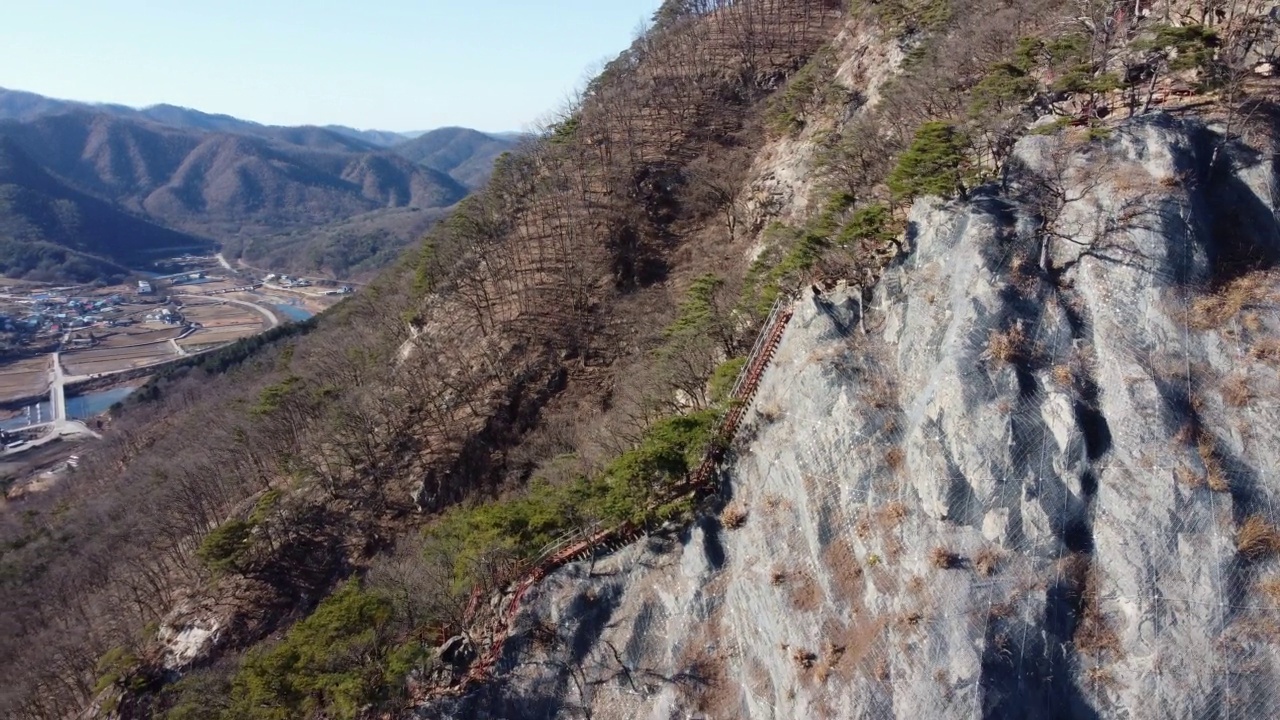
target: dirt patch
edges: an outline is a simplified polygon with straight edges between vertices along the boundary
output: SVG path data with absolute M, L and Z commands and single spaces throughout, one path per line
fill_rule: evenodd
M 851 603 L 860 602 L 865 588 L 863 570 L 848 539 L 842 535 L 838 535 L 822 551 L 821 560 L 833 582 L 836 594 Z
M 822 607 L 823 599 L 822 589 L 809 572 L 797 572 L 788 579 L 791 606 L 796 610 L 802 612 L 815 612 Z

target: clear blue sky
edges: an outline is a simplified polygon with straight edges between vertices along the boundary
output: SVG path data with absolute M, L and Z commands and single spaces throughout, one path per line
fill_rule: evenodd
M 0 86 L 66 99 L 143 106 L 164 102 L 271 124 L 335 124 L 404 131 L 458 124 L 490 131 L 519 130 L 557 106 L 599 61 L 611 58 L 628 45 L 641 21 L 649 18 L 662 0 L 234 0 L 0 0 Z

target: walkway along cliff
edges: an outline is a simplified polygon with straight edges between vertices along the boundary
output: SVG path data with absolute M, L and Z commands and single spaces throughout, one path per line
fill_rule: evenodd
M 1280 410 L 1275 348 L 1280 344 L 1280 230 L 1273 198 L 1280 181 L 1272 163 L 1238 147 L 1215 168 L 1219 144 L 1202 124 L 1159 116 L 1125 126 L 1104 144 L 1073 145 L 1061 136 L 1021 140 L 1007 186 L 981 189 L 962 202 L 917 201 L 911 212 L 906 259 L 890 269 L 867 303 L 846 290 L 800 300 L 723 462 L 724 495 L 746 518 L 734 529 L 707 515 L 677 537 L 652 536 L 594 563 L 568 563 L 526 591 L 488 682 L 423 707 L 423 717 L 715 717 L 970 717 L 1181 718 L 1267 716 L 1280 700 L 1280 534 Z M 1069 190 L 1058 221 L 1073 230 L 1070 243 L 1040 234 L 1026 195 L 1051 171 Z
M 599 556 L 602 552 L 616 550 L 636 541 L 649 531 L 645 528 L 628 523 L 616 527 L 591 529 L 570 534 L 545 548 L 536 558 L 525 564 L 504 594 L 497 618 L 498 627 L 489 645 L 461 678 L 458 684 L 447 689 L 451 693 L 463 692 L 472 684 L 489 678 L 499 658 L 526 593 L 549 574 L 569 563 Z M 735 437 L 784 334 L 793 313 L 793 298 L 784 294 L 775 301 L 729 394 L 728 405 L 703 460 L 689 478 L 654 504 L 660 504 L 687 494 L 705 495 L 716 491 L 713 485 L 716 468 L 722 462 L 726 449 Z M 482 597 L 478 587 L 471 597 L 464 619 L 467 624 L 473 622 Z

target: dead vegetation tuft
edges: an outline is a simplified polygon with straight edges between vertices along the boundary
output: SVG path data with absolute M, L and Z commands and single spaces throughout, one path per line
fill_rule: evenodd
M 1254 342 L 1250 348 L 1249 353 L 1253 359 L 1266 362 L 1273 365 L 1280 364 L 1280 339 L 1272 338 L 1266 338 Z
M 818 658 L 816 654 L 810 651 L 800 648 L 793 648 L 791 654 L 791 658 L 797 665 L 803 669 L 809 669 L 813 667 Z
M 1229 480 L 1218 455 L 1214 438 L 1206 431 L 1201 430 L 1196 443 L 1197 452 L 1205 468 L 1205 478 L 1210 489 L 1214 492 L 1228 492 L 1230 488 Z
M 1251 561 L 1259 561 L 1268 559 L 1280 552 L 1280 532 L 1264 518 L 1259 515 L 1251 515 L 1241 525 L 1237 534 L 1237 550 L 1242 556 Z
M 1276 291 L 1276 278 L 1267 272 L 1255 271 L 1236 278 L 1211 294 L 1197 298 L 1193 301 L 1190 316 L 1191 326 L 1199 330 L 1208 330 L 1224 327 L 1242 313 L 1246 309 L 1275 303 L 1280 296 Z
M 1280 608 L 1280 575 L 1271 577 L 1260 582 L 1259 588 L 1263 596 L 1267 598 L 1275 607 Z
M 1243 407 L 1250 403 L 1254 396 L 1246 375 L 1242 373 L 1237 373 L 1225 380 L 1222 386 L 1222 394 L 1223 400 L 1229 407 Z
M 889 470 L 893 472 L 900 472 L 905 465 L 906 456 L 904 450 L 900 447 L 896 446 L 889 449 L 885 454 L 884 461 Z
M 908 513 L 906 505 L 900 501 L 894 501 L 885 506 L 883 513 L 883 517 L 887 526 L 894 527 L 898 525 L 907 517 Z
M 846 651 L 846 645 L 838 645 L 828 640 L 825 646 L 822 661 L 819 665 L 815 675 L 820 682 L 826 682 L 831 673 L 839 663 Z
M 1063 363 L 1054 366 L 1051 372 L 1052 378 L 1055 384 L 1060 388 L 1065 389 L 1069 389 L 1073 387 L 1075 383 L 1075 373 L 1069 364 Z
M 963 562 L 962 558 L 957 554 L 952 552 L 941 546 L 937 546 L 932 548 L 929 554 L 930 565 L 938 569 L 954 569 L 960 567 Z
M 1176 481 L 1191 488 L 1199 488 L 1204 484 L 1205 478 L 1199 473 L 1185 465 L 1179 465 L 1174 471 Z
M 1024 359 L 1027 338 L 1021 322 L 1019 321 L 1012 326 L 1000 331 L 994 330 L 990 332 L 984 357 L 990 361 L 1003 364 L 1012 364 Z
M 978 552 L 974 558 L 973 567 L 981 577 L 989 577 L 995 574 L 999 569 L 1004 559 L 1002 551 L 998 548 L 994 547 L 987 547 Z
M 865 516 L 862 516 L 856 522 L 854 528 L 855 535 L 860 539 L 866 540 L 870 537 L 872 528 L 870 519 Z
M 821 608 L 823 600 L 823 593 L 821 588 L 809 573 L 799 572 L 790 576 L 791 582 L 790 603 L 795 610 L 803 612 L 814 612 Z
M 732 530 L 740 528 L 746 523 L 749 515 L 748 511 L 740 505 L 730 505 L 721 512 L 720 518 L 722 526 L 728 529 Z

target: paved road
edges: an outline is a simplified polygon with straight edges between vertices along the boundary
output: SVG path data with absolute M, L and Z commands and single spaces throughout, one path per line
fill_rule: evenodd
M 102 438 L 99 434 L 92 431 L 83 422 L 68 420 L 66 407 L 65 384 L 68 378 L 64 373 L 60 360 L 60 353 L 54 351 L 51 358 L 51 367 L 49 371 L 50 389 L 50 401 L 53 417 L 50 422 L 30 426 L 25 429 L 48 427 L 50 431 L 42 437 L 29 443 L 15 452 L 20 452 L 52 441 L 65 435 L 89 435 L 96 438 Z M 6 456 L 11 451 L 5 451 Z
M 51 376 L 50 380 L 51 396 L 51 405 L 54 423 L 66 422 L 65 378 L 61 364 L 59 352 L 53 352 L 51 360 Z

